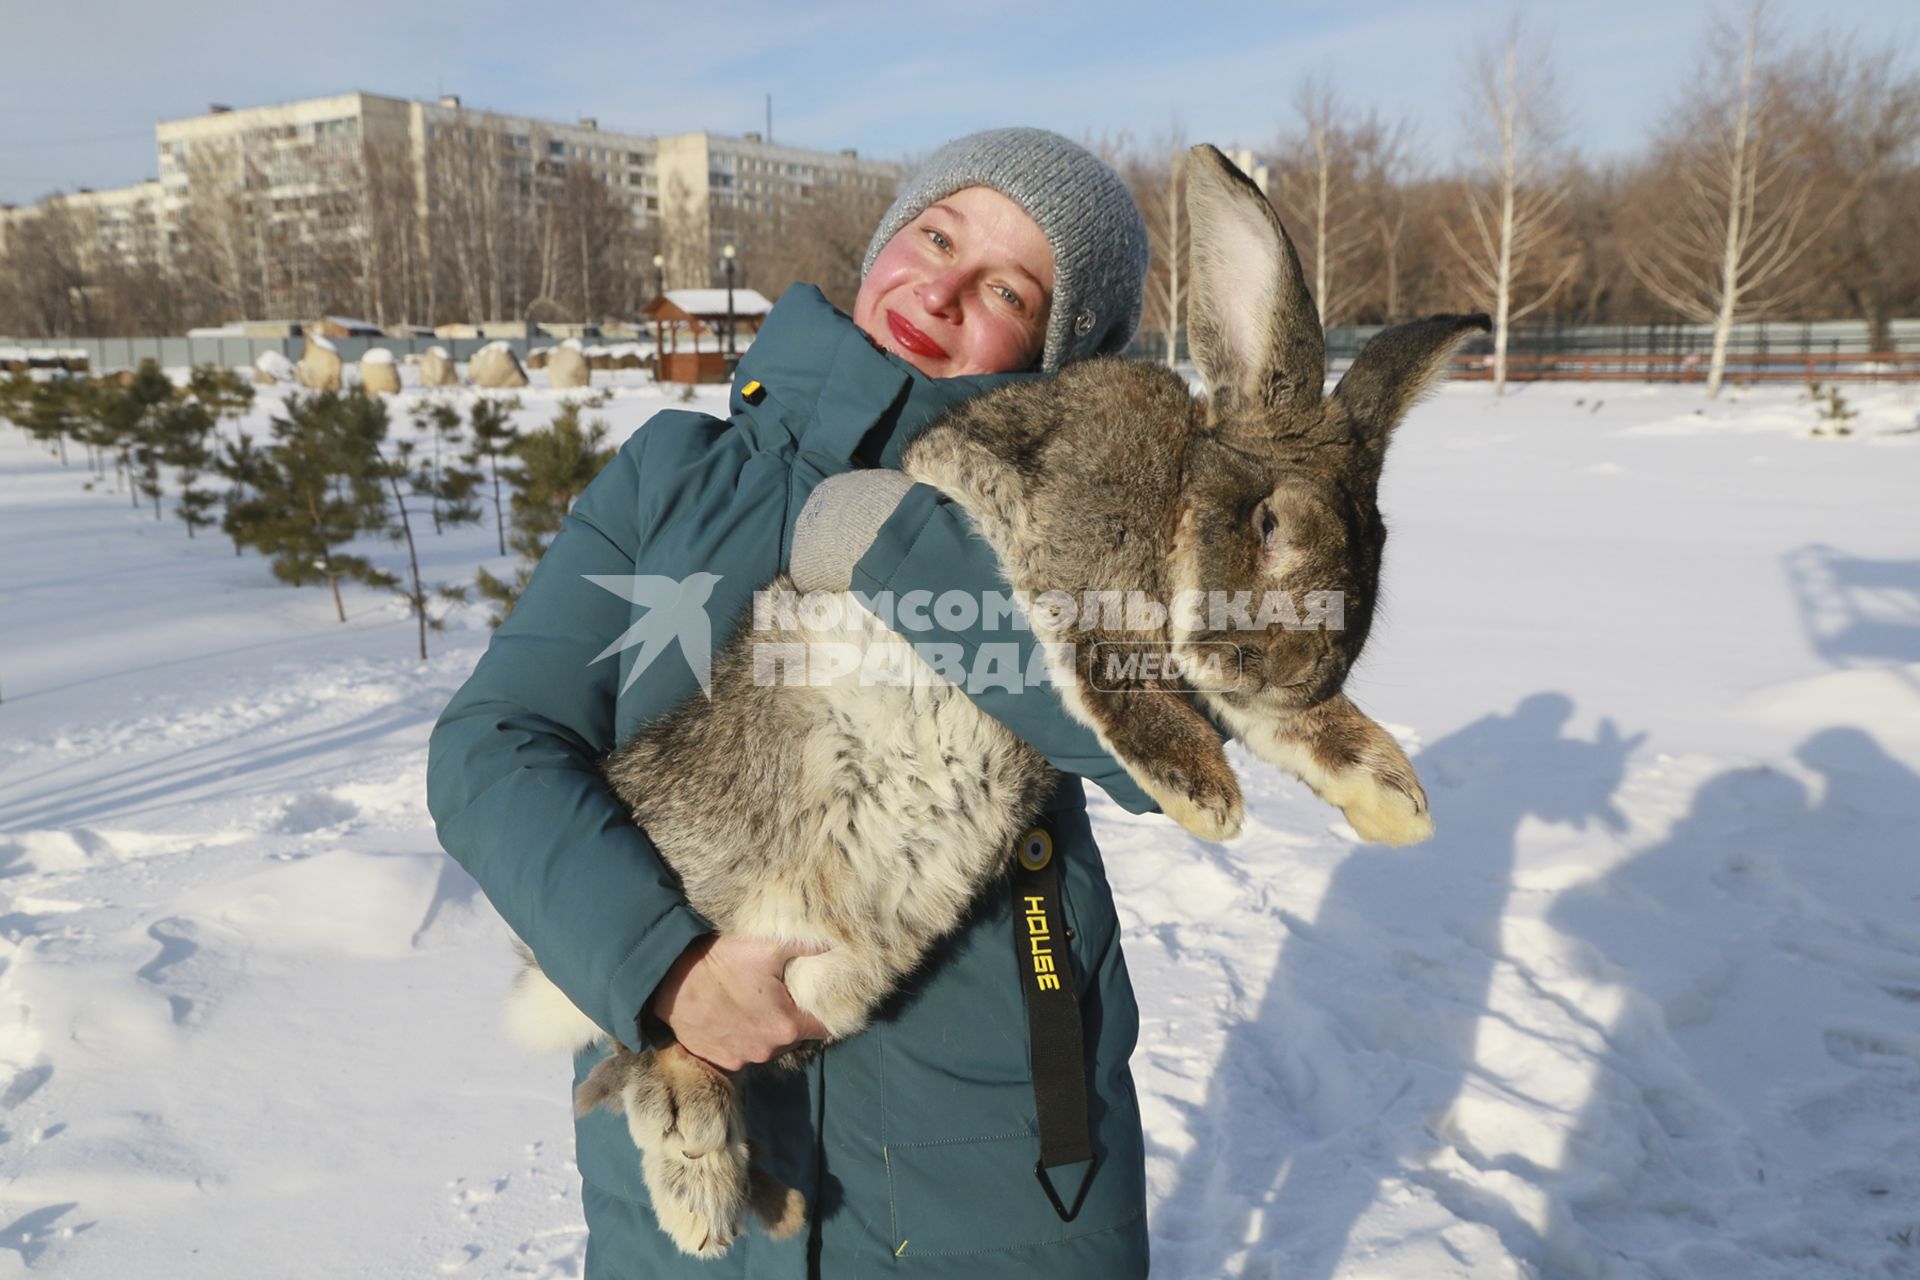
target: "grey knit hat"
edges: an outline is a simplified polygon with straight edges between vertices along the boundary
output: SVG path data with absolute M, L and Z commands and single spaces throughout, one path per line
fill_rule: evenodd
M 947 143 L 906 184 L 879 224 L 862 263 L 862 280 L 892 236 L 930 206 L 964 187 L 985 186 L 1002 193 L 1022 208 L 1042 228 L 1054 255 L 1054 284 L 1041 368 L 1051 372 L 1074 360 L 1122 350 L 1132 338 L 1140 318 L 1149 259 L 1148 238 L 1143 218 L 1127 186 L 1107 164 L 1073 141 L 1046 129 L 1015 127 L 978 132 Z

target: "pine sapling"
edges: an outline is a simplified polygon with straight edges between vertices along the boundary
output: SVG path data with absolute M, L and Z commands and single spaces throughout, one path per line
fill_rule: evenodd
M 131 505 L 137 509 L 142 488 L 136 484 L 137 469 L 144 470 L 153 459 L 151 433 L 153 408 L 172 399 L 173 385 L 150 358 L 122 385 L 110 384 L 99 387 L 89 401 L 97 438 L 116 458 L 116 484 L 125 476 Z
M 197 483 L 201 475 L 212 467 L 214 455 L 209 442 L 216 425 L 212 411 L 198 399 L 188 399 L 162 407 L 155 418 L 159 460 L 175 468 L 179 475 L 180 493 L 176 511 L 187 525 L 191 539 L 198 527 L 211 527 L 216 521 L 210 513 L 218 498 L 212 490 L 199 488 Z
M 521 407 L 518 397 L 491 398 L 482 396 L 474 402 L 470 412 L 473 435 L 472 447 L 464 456 L 469 465 L 478 465 L 484 458 L 491 473 L 499 555 L 507 553 L 504 509 L 501 500 L 501 458 L 510 453 L 513 445 L 519 438 L 519 431 L 511 424 L 511 414 Z
M 512 497 L 514 531 L 509 543 L 519 557 L 510 580 L 499 578 L 482 568 L 476 574 L 476 585 L 482 596 L 499 607 L 490 622 L 497 627 L 511 613 L 545 551 L 578 497 L 613 457 L 613 451 L 602 447 L 608 427 L 599 419 L 582 422 L 580 403 L 564 404 L 549 425 L 523 437 L 513 448 L 521 463 L 519 473 L 520 489 Z
M 344 393 L 328 391 L 289 397 L 272 423 L 275 442 L 262 451 L 253 478 L 255 494 L 235 507 L 228 532 L 238 540 L 270 557 L 275 577 L 296 586 L 325 581 L 332 592 L 340 622 L 347 621 L 338 584 L 343 577 L 375 586 L 392 586 L 398 581 L 363 558 L 336 550 L 364 532 L 385 532 L 388 523 L 387 496 L 378 448 L 388 429 L 385 406 L 378 399 L 355 390 Z
M 232 541 L 237 557 L 243 554 L 243 545 L 238 535 L 235 512 L 255 485 L 262 454 L 254 448 L 252 436 L 243 431 L 234 438 L 222 442 L 221 450 L 212 462 L 213 469 L 230 483 L 223 502 L 225 508 L 220 524 Z
M 405 543 L 408 555 L 408 575 L 405 581 L 392 577 L 388 583 L 406 600 L 418 626 L 419 657 L 424 661 L 427 657 L 426 638 L 427 630 L 444 631 L 444 615 L 435 615 L 430 608 L 430 598 L 449 604 L 463 602 L 469 597 L 466 588 L 450 584 L 436 584 L 430 589 L 423 583 L 417 546 L 413 535 L 408 498 L 431 496 L 419 488 L 420 482 L 432 475 L 426 467 L 414 468 L 415 441 L 399 440 L 391 456 L 382 456 L 379 468 L 391 491 L 394 516 L 387 530 L 389 537 Z M 478 505 L 469 502 L 463 506 L 449 506 L 440 517 L 450 523 L 476 523 L 483 514 Z
M 443 533 L 443 523 L 461 524 L 474 522 L 464 513 L 485 477 L 480 470 L 445 463 L 446 456 L 457 457 L 464 427 L 458 409 L 444 400 L 434 399 L 419 402 L 412 413 L 416 427 L 428 437 L 431 448 L 415 474 L 421 492 L 428 495 L 436 535 Z M 443 508 L 460 512 L 456 517 L 443 520 Z
M 77 435 L 85 419 L 86 384 L 72 379 L 54 379 L 40 384 L 27 383 L 29 389 L 19 407 L 13 410 L 18 417 L 21 426 L 58 456 L 63 466 L 67 464 L 66 439 Z
M 210 365 L 198 365 L 191 370 L 188 385 L 189 393 L 219 420 L 232 419 L 237 423 L 251 407 L 255 398 L 254 386 L 236 370 Z
M 1859 413 L 1849 405 L 1838 385 L 1828 385 L 1817 380 L 1809 382 L 1805 398 L 1813 403 L 1818 420 L 1809 433 L 1816 436 L 1849 436 L 1853 429 L 1846 424 Z

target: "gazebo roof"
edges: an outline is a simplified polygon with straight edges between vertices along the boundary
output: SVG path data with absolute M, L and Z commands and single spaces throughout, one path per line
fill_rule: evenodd
M 649 302 L 644 309 L 646 316 L 654 321 L 709 322 L 723 320 L 728 313 L 726 289 L 687 289 L 668 291 Z M 772 308 L 772 303 L 756 290 L 736 287 L 733 292 L 732 314 L 738 319 L 751 319 L 765 316 Z

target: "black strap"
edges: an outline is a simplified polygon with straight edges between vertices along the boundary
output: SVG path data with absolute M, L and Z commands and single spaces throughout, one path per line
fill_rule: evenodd
M 1064 1205 L 1047 1172 L 1059 1166 L 1094 1161 L 1089 1125 L 1083 1030 L 1073 975 L 1060 890 L 1060 876 L 1051 829 L 1044 821 L 1021 837 L 1012 870 L 1014 942 L 1027 1014 L 1040 1148 L 1035 1174 L 1061 1220 L 1071 1222 L 1080 1210 L 1092 1180 L 1093 1170 L 1090 1163 L 1070 1209 Z

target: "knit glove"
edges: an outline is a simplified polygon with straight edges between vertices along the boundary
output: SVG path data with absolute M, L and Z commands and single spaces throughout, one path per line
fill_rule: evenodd
M 915 483 L 902 472 L 880 468 L 866 468 L 828 477 L 815 487 L 796 520 L 791 548 L 789 574 L 799 592 L 844 591 L 851 587 L 854 568 L 874 542 L 880 530 Z

